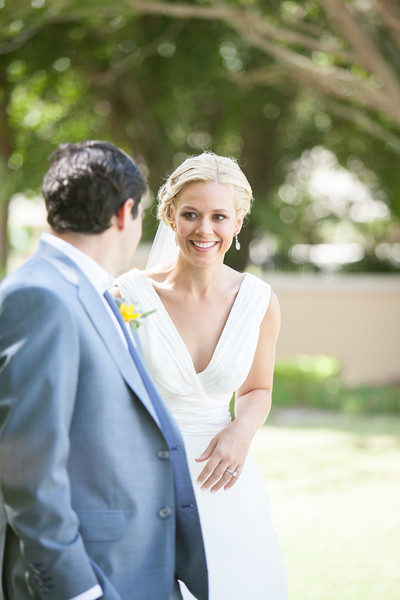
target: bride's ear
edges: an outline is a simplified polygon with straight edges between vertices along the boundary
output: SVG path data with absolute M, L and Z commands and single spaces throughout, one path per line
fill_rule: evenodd
M 176 220 L 175 215 L 174 208 L 171 204 L 170 208 L 170 212 L 171 228 L 174 230 L 172 231 L 176 231 Z
M 243 224 L 244 216 L 240 216 L 242 217 L 237 217 L 235 232 L 235 234 L 238 234 L 241 230 Z

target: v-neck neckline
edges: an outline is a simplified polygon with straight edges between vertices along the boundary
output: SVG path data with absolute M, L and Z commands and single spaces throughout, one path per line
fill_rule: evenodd
M 157 299 L 157 301 L 171 326 L 181 346 L 182 346 L 196 376 L 201 376 L 209 369 L 214 360 L 218 350 L 225 336 L 237 306 L 239 298 L 244 287 L 244 283 L 246 279 L 246 273 L 244 273 L 237 292 L 226 320 L 211 357 L 210 360 L 204 369 L 198 372 L 196 371 L 192 357 L 185 342 L 172 319 L 154 286 L 149 278 L 144 275 L 144 276 L 148 283 L 150 289 Z

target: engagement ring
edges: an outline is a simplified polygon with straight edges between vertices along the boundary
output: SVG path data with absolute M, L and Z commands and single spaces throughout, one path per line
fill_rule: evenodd
M 226 472 L 230 473 L 233 477 L 236 477 L 237 476 L 237 472 L 235 471 L 231 471 L 230 469 L 226 469 Z

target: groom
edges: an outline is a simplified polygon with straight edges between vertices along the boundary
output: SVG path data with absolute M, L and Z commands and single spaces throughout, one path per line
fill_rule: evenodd
M 112 284 L 112 275 L 125 269 L 141 238 L 140 201 L 146 185 L 133 160 L 110 143 L 93 141 L 61 145 L 52 156 L 52 163 L 44 179 L 43 191 L 52 233 L 43 234 L 35 255 L 0 285 L 0 522 L 0 559 L 4 600 L 169 600 L 181 597 L 176 579 L 182 579 L 198 599 L 208 599 L 204 550 L 196 505 L 187 466 L 182 439 L 147 374 L 138 349 L 121 319 L 115 303 L 102 295 Z

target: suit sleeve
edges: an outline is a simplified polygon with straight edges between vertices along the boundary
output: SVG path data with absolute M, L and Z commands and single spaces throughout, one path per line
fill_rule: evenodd
M 76 322 L 65 304 L 54 293 L 31 287 L 24 292 L 7 293 L 0 306 L 0 472 L 1 498 L 9 525 L 19 539 L 30 585 L 35 591 L 35 598 L 73 598 L 98 585 L 95 566 L 87 554 L 78 530 L 79 522 L 70 502 L 70 485 L 67 468 L 69 449 L 69 430 L 74 411 L 80 361 L 79 334 Z M 119 595 L 112 589 L 106 600 L 119 600 Z

